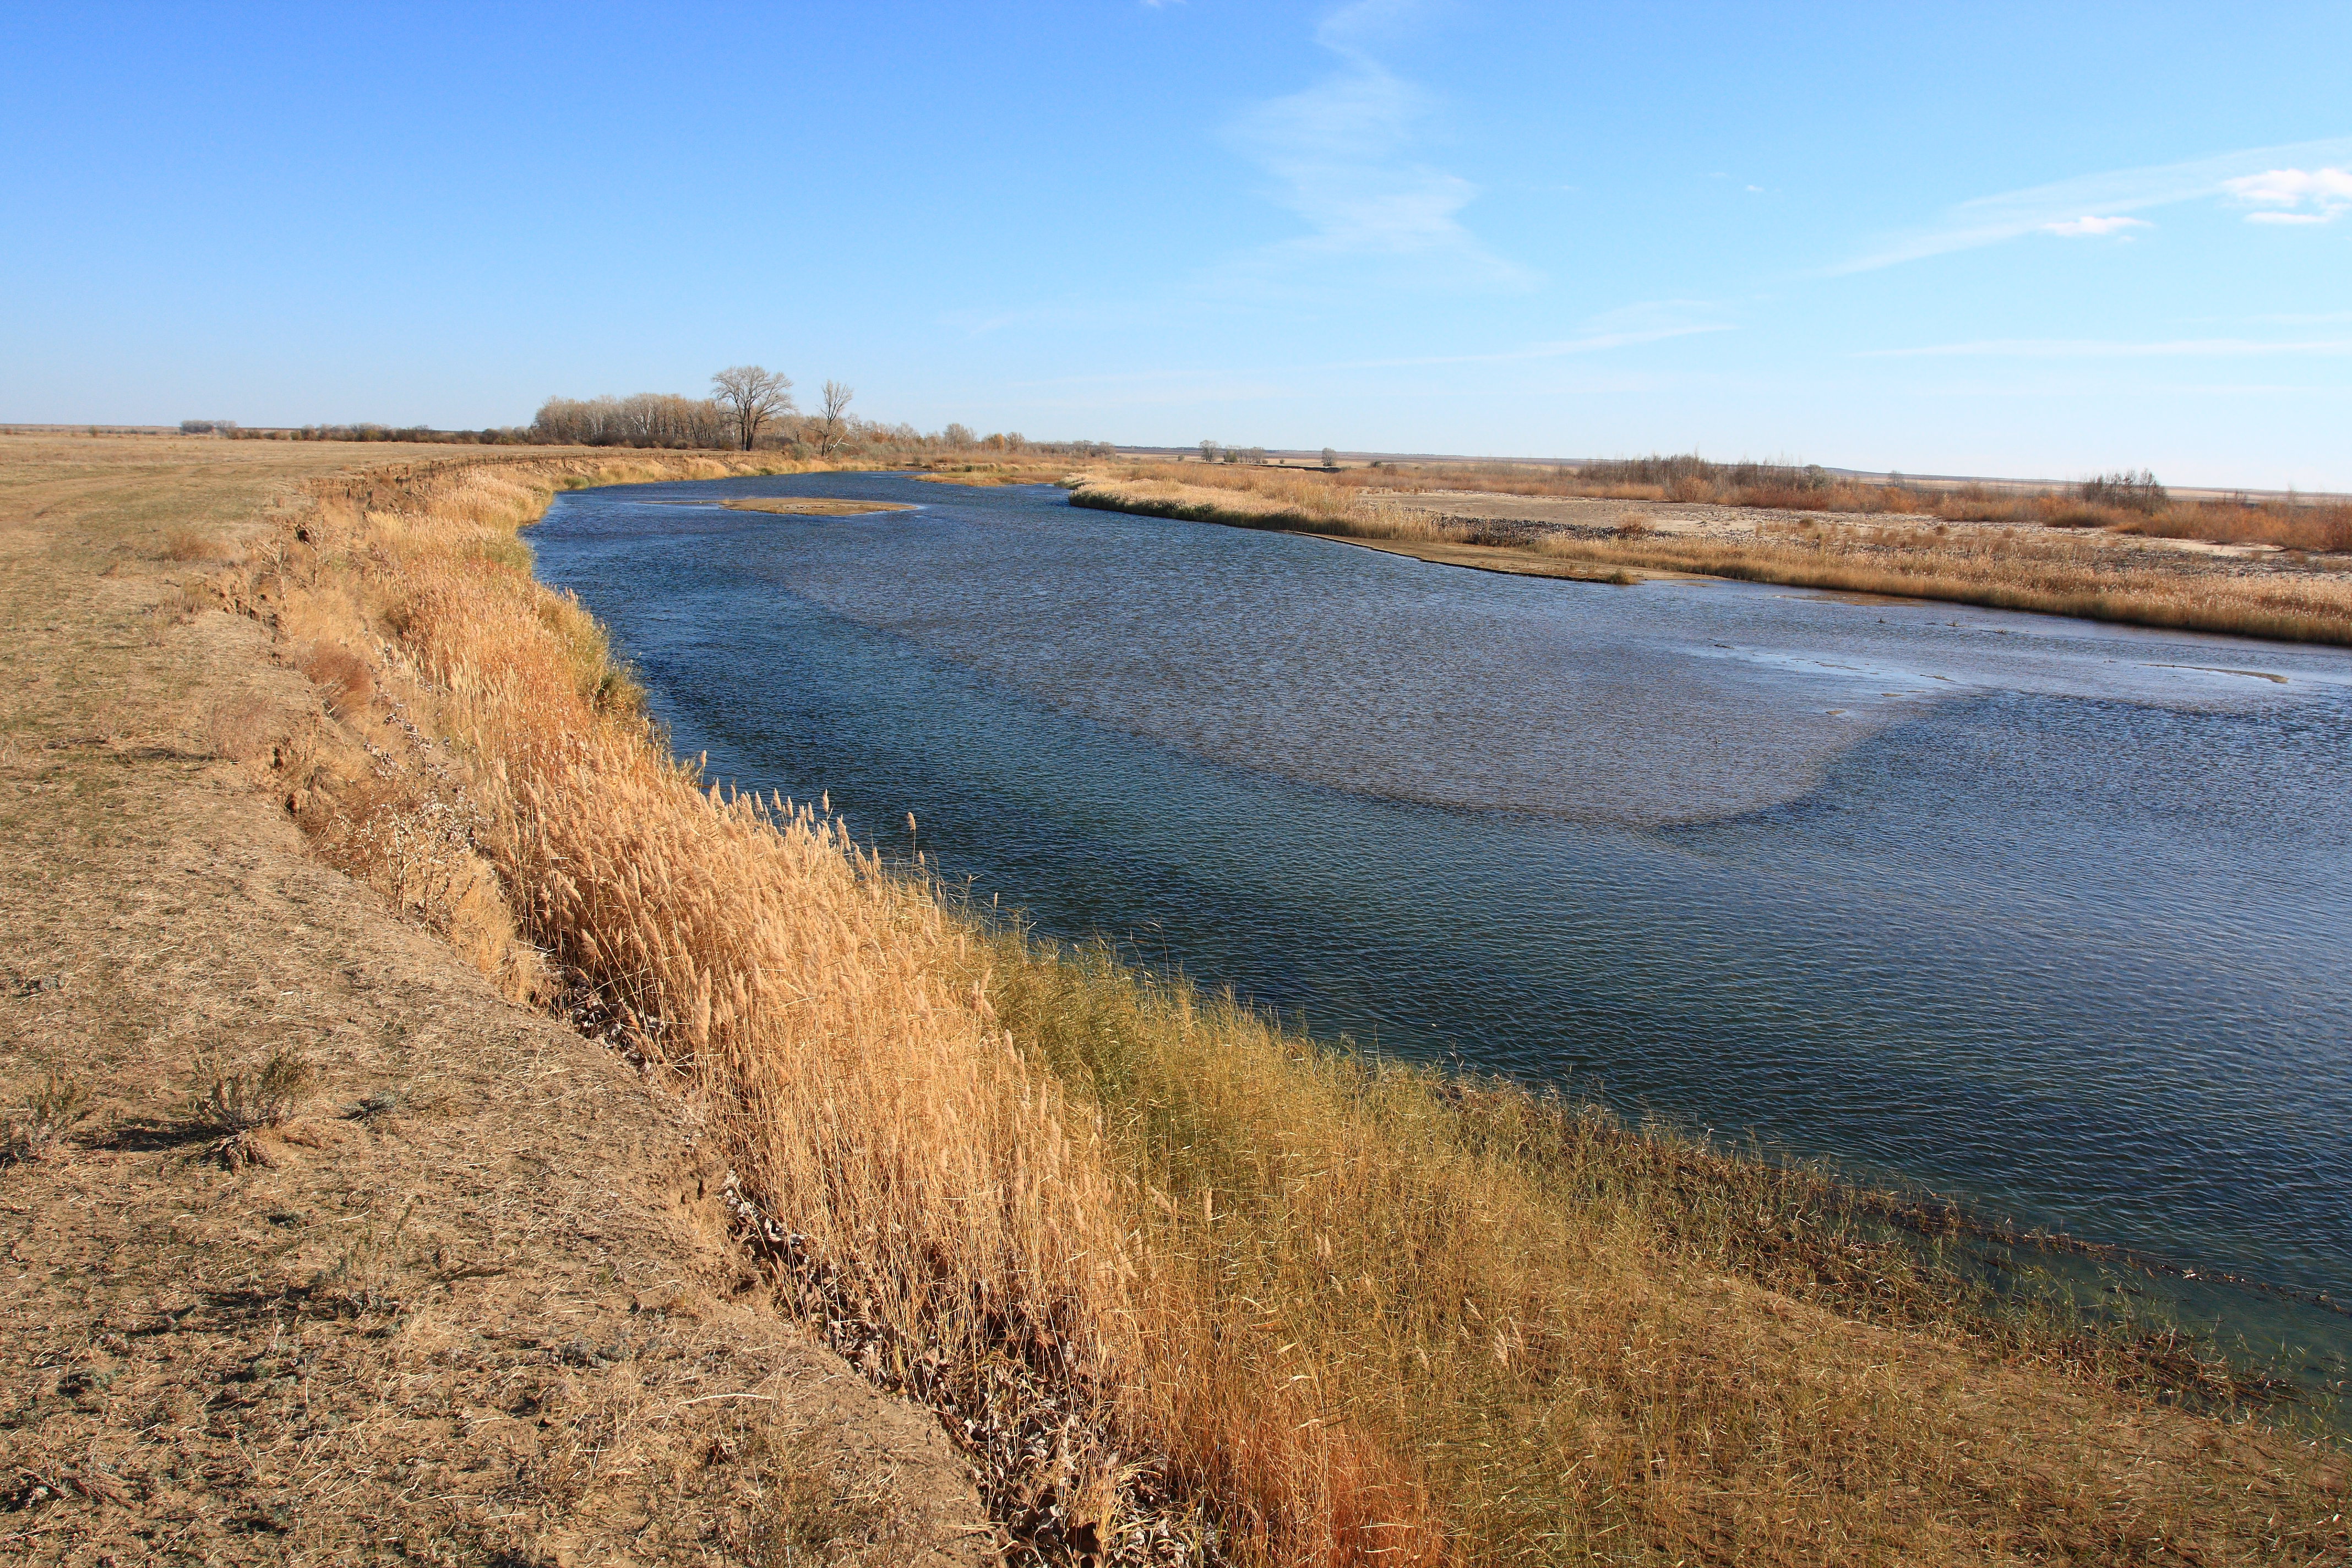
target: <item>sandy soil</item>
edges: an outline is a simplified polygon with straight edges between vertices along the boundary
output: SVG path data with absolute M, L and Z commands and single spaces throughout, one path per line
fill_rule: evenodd
M 88 1097 L 55 1148 L 0 1165 L 0 1558 L 29 1563 L 423 1561 L 980 1563 L 991 1538 L 967 1476 L 932 1418 L 881 1394 L 767 1309 L 761 1282 L 729 1240 L 718 1168 L 690 1114 L 570 1029 L 502 1000 L 435 938 L 395 919 L 374 893 L 316 862 L 268 785 L 267 734 L 321 710 L 317 691 L 274 659 L 264 626 L 205 606 L 205 562 L 160 559 L 173 524 L 234 542 L 313 475 L 414 450 L 205 441 L 0 437 L 0 1098 L 20 1157 L 43 1086 L 63 1082 Z M 299 1053 L 317 1072 L 285 1124 L 230 1146 L 192 1102 L 277 1051 Z

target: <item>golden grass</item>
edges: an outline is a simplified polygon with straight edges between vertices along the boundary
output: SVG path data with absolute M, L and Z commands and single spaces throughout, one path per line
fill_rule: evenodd
M 2103 1562 L 2315 1560 L 2347 1552 L 2341 1462 L 2328 1452 L 2116 1392 L 2140 1363 L 2093 1335 L 2000 1321 L 1927 1261 L 1852 1224 L 1832 1183 L 1623 1128 L 1592 1110 L 1326 1051 L 1227 1000 L 965 919 L 924 882 L 888 870 L 810 805 L 726 794 L 667 755 L 616 689 L 602 631 L 576 604 L 535 584 L 513 534 L 577 468 L 546 461 L 425 474 L 368 500 L 330 494 L 305 524 L 315 542 L 280 581 L 293 634 L 388 651 L 375 681 L 454 748 L 468 823 L 524 938 L 562 977 L 574 1015 L 697 1088 L 730 1152 L 779 1289 L 871 1376 L 943 1412 L 1007 1528 L 1049 1560 L 1121 1543 L 1145 1521 L 1212 1540 L 1217 1560 L 1250 1563 Z

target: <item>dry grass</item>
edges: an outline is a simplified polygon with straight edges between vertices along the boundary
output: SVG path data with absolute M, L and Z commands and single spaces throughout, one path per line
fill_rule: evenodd
M 2352 587 L 2340 577 L 2263 569 L 2233 574 L 2119 550 L 2068 532 L 2077 521 L 2117 531 L 2188 537 L 2185 510 L 2078 517 L 2080 502 L 2043 506 L 2045 526 L 2003 529 L 1941 526 L 1928 520 L 1774 526 L 1748 538 L 1668 536 L 1630 512 L 1608 539 L 1544 532 L 1529 545 L 1349 490 L 1323 476 L 1295 471 L 1202 466 L 1167 479 L 1139 470 L 1125 478 L 1089 479 L 1073 492 L 1072 504 L 1146 514 L 1361 538 L 1524 547 L 1554 561 L 1717 575 L 1789 585 L 1881 593 L 2157 626 L 2324 643 L 2352 644 Z M 1756 488 L 1744 492 L 1759 506 L 1792 506 L 1804 499 Z M 2294 537 L 2317 537 L 2334 513 L 2312 507 Z M 2027 498 L 1999 504 L 2029 510 L 2042 503 Z M 2253 521 L 2207 530 L 2249 533 Z
M 2200 540 L 2218 542 L 2273 544 L 2287 550 L 2323 552 L 2352 552 L 2352 503 L 2249 505 L 2214 500 L 2168 508 L 2152 516 L 2122 521 L 2118 531 L 2153 536 Z
M 229 695 L 216 699 L 205 711 L 203 731 L 212 755 L 240 763 L 255 760 L 270 748 L 278 717 L 268 700 L 254 694 Z
M 374 693 L 373 668 L 364 658 L 349 648 L 331 643 L 320 643 L 299 649 L 293 661 L 305 676 L 320 688 L 325 705 L 337 716 L 347 718 L 362 710 Z
M 1278 498 L 1302 517 L 1346 516 L 1350 500 L 1385 493 L 1469 492 L 1523 497 L 1593 498 L 1815 512 L 1908 517 L 1929 521 L 2095 529 L 2221 543 L 2255 543 L 2315 552 L 2352 552 L 2352 502 L 2170 498 L 2151 484 L 2144 494 L 2102 480 L 2082 487 L 1904 484 L 1841 478 L 1816 468 L 1759 463 L 1715 463 L 1691 457 L 1655 457 L 1580 464 L 1418 464 L 1314 472 L 1242 466 L 1135 464 L 1105 470 L 1097 477 L 1116 482 L 1141 481 Z
M 162 559 L 178 563 L 204 563 L 231 560 L 234 552 L 226 542 L 215 536 L 184 525 L 175 525 L 166 530 L 161 553 Z
M 1637 534 L 1601 541 L 1550 535 L 1536 541 L 1538 552 L 1562 559 L 1707 574 L 1757 582 L 1909 596 L 2158 626 L 2322 643 L 2352 644 L 2352 589 L 2338 580 L 2279 574 L 2237 575 L 2165 570 L 2101 547 L 2036 531 L 1928 531 L 1913 528 L 1828 525 L 1783 531 L 1749 540 L 1696 539 Z
M 1049 1560 L 1110 1546 L 1140 1562 L 1139 1527 L 1210 1536 L 1226 1562 L 1364 1564 L 1600 1558 L 1625 1562 L 2251 1561 L 2346 1552 L 2340 1466 L 2330 1455 L 2116 1392 L 2147 1367 L 2115 1341 L 2001 1320 L 1915 1251 L 1874 1238 L 1821 1180 L 1623 1129 L 1591 1110 L 1328 1053 L 1223 1000 L 966 920 L 922 882 L 890 872 L 808 805 L 715 792 L 666 754 L 614 687 L 603 634 L 574 603 L 538 587 L 513 537 L 567 474 L 547 462 L 426 475 L 368 505 L 329 497 L 309 523 L 319 548 L 284 599 L 288 635 L 388 649 L 374 682 L 444 738 L 467 851 L 492 868 L 520 948 L 546 955 L 582 1022 L 697 1085 L 730 1146 L 748 1223 L 787 1300 L 870 1376 L 943 1412 L 1008 1530 Z M 369 805 L 369 820 L 415 815 L 427 790 Z
M 64 1152 L 76 1130 L 90 1116 L 94 1109 L 89 1090 L 79 1080 L 62 1075 L 53 1068 L 48 1070 L 24 1107 L 10 1115 L 0 1136 L 0 1166 L 49 1159 Z

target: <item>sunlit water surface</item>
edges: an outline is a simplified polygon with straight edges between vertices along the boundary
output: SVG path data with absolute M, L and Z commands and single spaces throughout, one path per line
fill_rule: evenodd
M 1775 1142 L 1964 1196 L 1992 1215 L 2306 1290 L 2352 1298 L 2352 658 L 2347 653 L 1725 584 L 1592 586 L 1445 568 L 1327 542 L 1071 509 L 1053 489 L 979 490 L 869 475 L 717 481 L 572 493 L 530 534 L 544 580 L 576 590 L 638 668 L 678 746 L 743 785 L 830 800 L 862 838 L 903 851 L 909 812 L 941 868 L 1061 934 L 1107 932 L 1338 1036 L 1599 1092 L 1622 1107 Z M 804 520 L 717 509 L 718 496 L 790 493 L 913 500 L 919 512 Z

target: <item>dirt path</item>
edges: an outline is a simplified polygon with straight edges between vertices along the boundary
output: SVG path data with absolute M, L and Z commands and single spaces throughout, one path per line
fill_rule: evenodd
M 717 1169 L 688 1113 L 568 1029 L 506 1002 L 435 938 L 392 917 L 377 895 L 315 861 L 237 741 L 320 703 L 303 678 L 273 661 L 263 627 L 190 601 L 207 563 L 163 559 L 175 526 L 233 541 L 312 476 L 415 450 L 200 441 L 0 437 L 0 1093 L 13 1148 L 0 1173 L 0 1556 L 13 1562 L 982 1562 L 991 1538 L 965 1473 L 933 1419 L 882 1394 L 775 1315 L 728 1241 Z M 254 1073 L 275 1055 L 297 1083 L 286 1121 L 230 1142 L 220 1106 L 255 1100 Z

